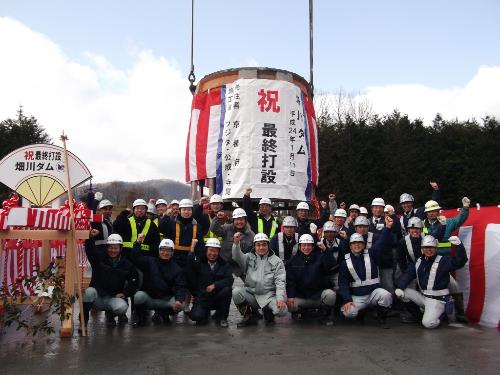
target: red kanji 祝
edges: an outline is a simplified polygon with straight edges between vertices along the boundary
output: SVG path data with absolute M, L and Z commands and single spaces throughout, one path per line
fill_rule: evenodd
M 268 112 L 271 110 L 274 112 L 279 113 L 280 111 L 280 106 L 278 105 L 279 95 L 278 90 L 269 90 L 265 91 L 264 89 L 260 89 L 258 93 L 260 97 L 258 101 L 258 105 L 260 106 L 260 111 L 263 112 L 265 111 Z

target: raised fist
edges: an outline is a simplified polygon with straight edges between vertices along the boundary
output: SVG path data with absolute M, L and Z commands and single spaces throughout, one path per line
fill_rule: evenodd
M 240 241 L 242 236 L 241 232 L 236 232 L 234 235 L 234 237 L 233 241 L 235 244 L 239 244 Z
M 466 197 L 463 197 L 462 200 L 463 207 L 467 207 L 466 208 L 470 207 L 470 203 L 471 203 L 470 199 Z
M 444 216 L 438 216 L 438 218 L 437 218 L 440 223 L 440 224 L 445 225 L 446 225 L 447 221 L 446 217 Z
M 393 220 L 390 216 L 386 216 L 385 219 L 386 227 L 389 229 L 391 229 L 393 225 Z
M 328 197 L 330 201 L 331 200 L 334 200 L 336 197 L 336 195 L 332 193 L 330 193 Z
M 430 181 L 430 186 L 431 184 L 432 189 L 437 190 L 439 189 L 438 184 L 436 182 L 432 181 Z
M 452 244 L 457 246 L 461 244 L 462 243 L 459 237 L 455 236 L 450 236 L 452 237 L 449 237 L 448 241 Z
M 224 220 L 225 216 L 224 212 L 222 211 L 218 211 L 216 215 L 217 219 L 222 220 Z
M 320 204 L 323 209 L 326 209 L 327 207 L 327 202 L 325 201 L 321 201 Z
M 245 191 L 245 195 L 250 196 L 252 192 L 252 188 L 249 187 L 249 189 L 248 187 Z

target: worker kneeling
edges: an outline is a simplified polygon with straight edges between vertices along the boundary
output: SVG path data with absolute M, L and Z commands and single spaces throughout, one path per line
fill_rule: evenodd
M 380 257 L 380 253 L 386 246 L 385 242 L 387 241 L 394 221 L 388 216 L 385 219 L 386 224 L 379 237 L 370 249 L 366 249 L 365 242 L 363 235 L 356 233 L 352 234 L 349 241 L 350 253 L 345 255 L 345 259 L 340 266 L 339 275 L 339 288 L 338 292 L 343 300 L 344 304 L 341 309 L 344 316 L 348 318 L 358 318 L 361 322 L 364 317 L 365 309 L 371 306 L 377 306 L 377 316 L 380 326 L 387 329 L 386 320 L 388 310 L 392 303 L 392 296 L 388 291 L 380 287 L 380 283 L 378 269 L 378 264 Z
M 121 236 L 117 234 L 111 234 L 107 240 L 107 248 L 105 252 L 95 245 L 95 239 L 100 231 L 96 229 L 92 229 L 90 233 L 90 237 L 85 243 L 85 251 L 90 264 L 92 268 L 92 275 L 90 286 L 84 290 L 83 301 L 84 319 L 86 323 L 88 322 L 90 309 L 93 308 L 99 311 L 106 311 L 107 325 L 111 327 L 116 325 L 115 316 L 121 317 L 120 322 L 126 321 L 125 317 L 128 307 L 127 298 L 134 294 L 139 284 L 139 276 L 137 271 L 133 264 L 122 254 L 123 241 Z
M 168 239 L 164 239 L 160 242 L 158 257 L 146 256 L 141 250 L 141 244 L 144 236 L 140 234 L 136 243 L 135 243 L 131 253 L 131 260 L 144 274 L 141 290 L 136 292 L 134 296 L 135 313 L 132 325 L 137 326 L 143 325 L 147 319 L 149 310 L 155 310 L 153 317 L 153 323 L 162 323 L 166 324 L 170 323 L 170 319 L 169 315 L 179 312 L 183 307 L 186 296 L 186 283 L 183 271 L 179 265 L 173 260 L 174 248 L 174 244 L 172 240 Z
M 194 303 L 189 315 L 190 319 L 200 324 L 206 324 L 210 315 L 211 310 L 215 310 L 213 318 L 219 326 L 224 328 L 228 327 L 227 319 L 229 312 L 231 301 L 231 288 L 233 284 L 232 267 L 220 256 L 221 246 L 220 241 L 216 238 L 208 238 L 205 247 L 205 253 L 200 257 L 196 256 L 194 250 L 189 254 L 186 272 L 194 299 Z
M 426 328 L 437 328 L 440 323 L 440 317 L 445 312 L 447 303 L 451 304 L 449 287 L 450 281 L 450 277 L 449 273 L 463 267 L 468 260 L 465 249 L 459 238 L 455 236 L 449 237 L 448 241 L 456 247 L 456 256 L 442 255 L 437 255 L 439 243 L 437 239 L 430 235 L 426 235 L 422 240 L 421 247 L 423 255 L 417 259 L 414 265 L 410 265 L 407 270 L 401 277 L 398 282 L 398 288 L 395 292 L 396 296 L 406 302 L 412 301 L 425 311 L 422 320 L 422 325 Z M 420 292 L 407 287 L 410 283 L 416 277 Z
M 299 312 L 304 312 L 310 309 L 322 309 L 324 312 L 324 323 L 329 326 L 333 325 L 334 308 L 336 299 L 336 294 L 332 288 L 329 281 L 329 274 L 330 270 L 335 264 L 334 257 L 330 254 L 321 252 L 315 248 L 315 243 L 313 237 L 309 234 L 303 234 L 299 239 L 299 252 L 292 257 L 287 263 L 286 268 L 286 275 L 287 305 L 290 312 L 294 315 Z
M 237 232 L 234 236 L 234 241 L 232 249 L 232 258 L 236 262 L 246 275 L 244 287 L 233 287 L 232 297 L 235 304 L 244 318 L 236 326 L 243 327 L 257 323 L 257 319 L 258 310 L 262 309 L 266 324 L 273 324 L 275 316 L 284 316 L 287 311 L 285 292 L 286 274 L 285 267 L 282 260 L 269 249 L 269 239 L 267 235 L 263 233 L 256 234 L 253 241 L 254 247 L 251 252 L 244 254 L 241 250 L 240 245 L 241 233 Z

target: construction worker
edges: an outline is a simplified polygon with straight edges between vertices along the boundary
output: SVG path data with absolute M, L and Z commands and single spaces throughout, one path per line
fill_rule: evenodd
M 465 249 L 459 238 L 455 236 L 450 237 L 446 240 L 456 247 L 456 256 L 442 255 L 438 255 L 438 248 L 439 244 L 437 239 L 430 235 L 426 235 L 422 240 L 421 247 L 423 254 L 419 257 L 414 265 L 409 266 L 407 270 L 398 281 L 398 288 L 395 292 L 398 298 L 406 302 L 411 301 L 417 304 L 424 312 L 422 320 L 422 325 L 426 328 L 437 328 L 440 323 L 440 318 L 446 310 L 446 305 L 450 303 L 450 289 L 449 291 L 450 278 L 449 273 L 463 267 L 468 260 Z M 408 287 L 411 281 L 416 278 L 420 292 Z
M 348 250 L 348 241 L 340 236 L 337 231 L 337 229 L 333 222 L 328 221 L 323 225 L 322 237 L 321 241 L 317 243 L 317 247 L 327 256 L 332 258 L 333 265 L 329 271 L 328 276 L 331 285 L 334 290 L 338 290 L 338 273 L 340 264 Z
M 408 220 L 412 217 L 418 217 L 423 220 L 425 219 L 425 207 L 414 208 L 414 198 L 411 194 L 403 193 L 400 197 L 400 204 L 403 211 L 402 215 L 400 217 L 400 222 L 403 238 L 407 233 L 407 228 Z M 431 181 L 430 183 L 432 190 L 431 200 L 439 202 L 441 197 L 439 187 L 437 183 Z
M 109 235 L 113 233 L 113 228 L 112 213 L 113 205 L 108 199 L 104 199 L 99 202 L 98 207 L 98 212 L 102 215 L 103 219 L 101 223 L 95 222 L 91 222 L 91 229 L 98 229 L 99 233 L 94 240 L 95 240 L 95 245 L 103 249 L 107 248 L 107 239 Z
M 202 233 L 197 222 L 193 217 L 193 202 L 189 199 L 182 199 L 179 203 L 179 213 L 176 217 L 164 222 L 163 220 L 160 224 L 160 232 L 165 236 L 163 237 L 172 239 L 174 243 L 174 259 L 179 266 L 184 269 L 187 264 L 187 257 L 193 245 L 193 243 L 197 256 L 201 256 L 204 250 Z
M 172 217 L 176 217 L 178 215 L 179 211 L 179 206 L 180 202 L 179 201 L 174 199 L 174 200 L 171 201 L 168 210 L 169 210 L 168 214 Z
M 445 240 L 466 221 L 469 215 L 470 199 L 466 197 L 462 197 L 462 207 L 459 214 L 452 218 L 447 218 L 443 216 L 438 216 L 441 208 L 436 201 L 428 201 L 425 205 L 425 210 L 426 218 L 424 222 L 423 234 L 427 235 L 431 235 L 438 240 L 438 255 L 451 255 L 451 243 Z M 463 294 L 460 290 L 459 286 L 452 277 L 450 289 L 455 305 L 455 316 L 458 322 L 468 323 L 468 319 L 465 313 L 463 298 Z
M 321 203 L 321 217 L 316 220 L 311 220 L 308 218 L 309 214 L 309 205 L 305 202 L 298 202 L 296 209 L 297 228 L 296 230 L 299 236 L 306 233 L 315 236 L 318 228 L 321 228 L 326 221 L 328 220 L 329 216 L 329 212 L 327 209 L 327 204 L 324 200 Z
M 253 240 L 255 235 L 248 224 L 246 212 L 241 208 L 237 208 L 233 210 L 232 217 L 232 222 L 225 223 L 225 215 L 223 211 L 219 211 L 211 223 L 210 230 L 212 232 L 218 237 L 222 238 L 222 242 L 220 254 L 219 254 L 222 259 L 232 267 L 234 274 L 240 277 L 243 276 L 243 272 L 232 258 L 232 247 L 235 233 L 241 233 L 240 242 L 240 248 L 243 253 L 247 253 L 251 251 L 253 247 Z
M 379 274 L 381 286 L 391 293 L 394 293 L 394 281 L 396 261 L 396 240 L 399 233 L 395 226 L 399 224 L 396 220 L 394 222 L 395 216 L 392 218 L 393 222 L 391 233 L 387 237 L 386 241 L 382 245 L 384 248 L 381 253 L 381 257 L 378 264 L 379 266 Z M 384 211 L 386 205 L 384 200 L 381 198 L 374 198 L 371 205 L 372 216 L 370 220 L 370 224 L 369 231 L 373 233 L 373 241 L 376 242 L 378 238 L 385 228 Z M 398 233 L 394 234 L 396 230 Z
M 377 306 L 377 318 L 381 327 L 388 328 L 386 321 L 388 311 L 392 303 L 392 295 L 386 290 L 381 287 L 379 277 L 378 266 L 380 254 L 384 249 L 384 244 L 390 234 L 393 223 L 392 217 L 385 217 L 385 227 L 381 232 L 380 236 L 370 249 L 366 249 L 365 241 L 362 235 L 358 233 L 352 234 L 350 238 L 350 252 L 345 255 L 345 261 L 341 263 L 339 271 L 339 288 L 338 293 L 341 297 L 344 303 L 341 310 L 345 317 L 350 318 L 356 318 L 362 321 L 364 317 L 364 309 L 370 306 Z
M 131 253 L 131 259 L 135 266 L 144 273 L 141 289 L 135 293 L 134 297 L 135 315 L 134 313 L 133 326 L 139 326 L 145 324 L 147 319 L 149 310 L 155 310 L 152 320 L 155 323 L 170 324 L 170 319 L 169 315 L 176 313 L 182 310 L 186 296 L 186 280 L 182 269 L 173 260 L 174 245 L 173 241 L 169 239 L 165 239 L 160 242 L 158 258 L 148 256 L 144 256 L 140 246 L 144 237 L 141 233 L 135 243 Z
M 355 204 L 351 204 L 348 209 L 348 216 L 344 225 L 349 228 L 352 227 L 353 224 L 355 220 L 360 214 L 360 209 L 359 205 Z
M 208 214 L 203 213 L 203 208 L 207 201 L 207 197 L 202 197 L 199 204 L 195 204 L 193 211 L 193 216 L 202 227 L 203 228 L 202 233 L 203 231 L 204 241 L 210 238 L 216 238 L 216 235 L 210 231 L 210 226 L 213 219 L 222 209 L 223 205 L 223 201 L 221 196 L 217 194 L 213 194 L 208 202 L 209 206 L 209 210 Z M 217 239 L 222 240 L 222 237 Z
M 297 253 L 298 247 L 299 234 L 297 232 L 297 222 L 295 218 L 291 216 L 287 216 L 283 219 L 282 226 L 283 230 L 273 236 L 270 242 L 270 247 L 273 252 L 277 255 L 286 263 L 291 257 Z
M 321 309 L 324 313 L 324 325 L 331 326 L 334 322 L 334 309 L 336 298 L 336 294 L 329 281 L 329 274 L 330 270 L 335 264 L 334 258 L 323 253 L 315 249 L 315 242 L 313 238 L 310 234 L 303 234 L 299 240 L 299 250 L 286 264 L 286 279 L 287 301 L 288 310 L 292 313 L 292 317 L 299 318 L 305 312 L 310 309 Z
M 133 203 L 133 214 L 127 217 L 126 213 L 127 211 L 120 213 L 113 224 L 113 232 L 121 235 L 124 240 L 123 245 L 123 255 L 129 257 L 134 243 L 137 239 L 139 234 L 143 234 L 145 238 L 141 245 L 141 250 L 146 254 L 154 257 L 158 257 L 158 247 L 160 240 L 158 229 L 156 225 L 151 220 L 146 217 L 147 205 L 146 201 L 142 199 L 136 199 Z
M 258 213 L 255 213 L 252 209 L 251 199 L 250 196 L 252 192 L 252 188 L 247 188 L 243 200 L 243 208 L 246 212 L 248 221 L 254 233 L 265 233 L 270 238 L 280 231 L 280 226 L 276 217 L 272 213 L 272 201 L 268 198 L 264 198 L 260 199 Z
M 156 200 L 155 204 L 155 208 L 157 213 L 159 217 L 160 218 L 166 214 L 168 207 L 168 203 L 166 200 L 159 198 L 161 199 Z
M 360 213 L 359 215 L 361 216 L 368 217 L 368 212 L 366 208 L 362 206 L 360 208 Z
M 338 233 L 339 233 L 343 232 L 348 233 L 348 228 L 344 225 L 346 221 L 347 217 L 347 214 L 345 209 L 339 208 L 334 213 L 333 217 L 333 221 L 336 227 Z
M 152 203 L 148 203 L 146 215 L 146 217 L 152 221 L 158 228 L 159 222 L 158 217 L 156 212 L 155 205 Z
M 116 326 L 116 316 L 125 318 L 128 307 L 127 298 L 133 296 L 137 289 L 139 284 L 139 276 L 137 271 L 133 264 L 122 254 L 123 242 L 122 237 L 118 234 L 110 234 L 107 240 L 107 247 L 106 252 L 99 250 L 95 244 L 95 239 L 99 234 L 98 229 L 91 229 L 89 239 L 85 241 L 85 251 L 90 264 L 92 268 L 92 275 L 90 286 L 86 288 L 83 294 L 83 299 L 84 321 L 88 323 L 90 310 L 93 308 L 98 311 L 105 311 L 107 326 L 110 327 Z M 123 318 L 118 321 L 123 324 L 129 320 Z
M 223 328 L 227 328 L 228 324 L 227 320 L 231 303 L 233 279 L 232 272 L 232 267 L 220 257 L 221 244 L 217 238 L 208 238 L 205 244 L 205 252 L 201 257 L 197 257 L 193 251 L 188 258 L 188 265 L 186 272 L 192 286 L 192 293 L 194 297 L 194 302 L 189 317 L 198 324 L 206 324 L 210 315 L 211 309 L 216 311 L 212 318 L 216 321 L 219 326 Z
M 232 254 L 233 260 L 237 262 L 246 275 L 245 279 L 245 283 L 243 287 L 234 287 L 232 293 L 233 300 L 243 317 L 236 327 L 243 327 L 256 324 L 258 320 L 258 310 L 262 309 L 266 324 L 273 324 L 275 316 L 283 316 L 287 313 L 285 283 L 286 285 L 286 274 L 285 267 L 282 260 L 272 252 L 269 247 L 269 239 L 267 235 L 263 233 L 256 234 L 254 238 L 254 248 L 251 252 L 244 254 L 240 248 L 241 232 L 236 232 L 233 241 Z

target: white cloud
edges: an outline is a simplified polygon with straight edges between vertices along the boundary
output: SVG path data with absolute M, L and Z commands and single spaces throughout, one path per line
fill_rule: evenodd
M 56 144 L 63 128 L 69 137 L 69 149 L 86 163 L 98 182 L 119 179 L 131 181 L 158 178 L 172 178 L 184 181 L 184 166 L 185 144 L 189 120 L 191 97 L 186 79 L 172 61 L 156 56 L 151 51 L 135 51 L 133 65 L 127 70 L 118 69 L 104 57 L 88 51 L 82 53 L 89 63 L 83 64 L 73 61 L 66 56 L 59 46 L 45 36 L 35 32 L 15 20 L 0 17 L 0 119 L 14 117 L 20 103 L 24 106 L 26 114 L 35 116 L 52 137 Z
M 369 87 L 362 93 L 352 96 L 352 102 L 357 103 L 369 103 L 375 113 L 382 114 L 389 113 L 396 109 L 403 113 L 408 114 L 410 118 L 422 118 L 426 124 L 430 124 L 438 112 L 446 119 L 454 119 L 465 120 L 474 118 L 479 119 L 487 115 L 492 115 L 500 119 L 500 66 L 481 66 L 474 77 L 463 87 L 458 87 L 446 89 L 438 89 L 418 84 L 389 85 Z M 329 101 L 336 102 L 336 95 L 327 95 Z

